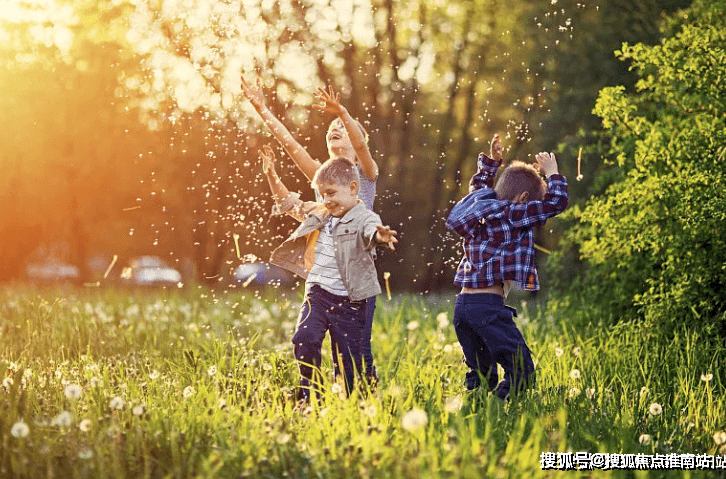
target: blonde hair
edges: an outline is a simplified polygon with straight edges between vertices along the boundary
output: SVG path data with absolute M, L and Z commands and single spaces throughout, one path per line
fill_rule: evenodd
M 507 167 L 502 172 L 494 188 L 497 198 L 501 200 L 514 201 L 524 192 L 528 192 L 528 201 L 541 201 L 544 197 L 547 191 L 546 183 L 534 166 L 515 160 Z
M 313 188 L 317 188 L 324 183 L 330 183 L 343 186 L 349 185 L 355 181 L 357 185 L 360 185 L 360 179 L 357 167 L 349 160 L 344 158 L 336 158 L 334 159 L 329 159 L 318 168 L 311 182 Z

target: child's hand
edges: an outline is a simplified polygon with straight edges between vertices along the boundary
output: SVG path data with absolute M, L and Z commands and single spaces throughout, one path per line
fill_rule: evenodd
M 337 115 L 339 115 L 345 112 L 345 108 L 339 101 L 340 93 L 335 93 L 331 85 L 330 85 L 328 91 L 321 87 L 318 88 L 318 92 L 314 95 L 316 100 L 323 102 L 323 105 L 313 105 L 312 108 L 318 111 L 330 113 Z
M 491 142 L 490 149 L 490 155 L 493 160 L 497 161 L 501 161 L 502 159 L 503 148 L 500 139 L 499 134 L 495 134 Z
M 553 174 L 558 174 L 558 167 L 554 153 L 541 152 L 536 154 L 537 167 L 542 174 L 549 178 Z
M 398 242 L 396 238 L 397 233 L 395 230 L 391 230 L 389 226 L 376 225 L 377 230 L 375 238 L 376 242 L 381 243 L 386 243 L 391 250 L 395 250 L 394 244 Z
M 263 145 L 263 150 L 259 150 L 258 153 L 259 158 L 263 161 L 263 172 L 268 175 L 276 173 L 275 169 L 275 165 L 276 157 L 272 148 L 268 145 Z
M 261 81 L 258 77 L 256 84 L 256 88 L 251 87 L 245 80 L 244 76 L 241 76 L 241 88 L 244 95 L 253 105 L 257 109 L 264 107 L 264 97 L 262 89 Z

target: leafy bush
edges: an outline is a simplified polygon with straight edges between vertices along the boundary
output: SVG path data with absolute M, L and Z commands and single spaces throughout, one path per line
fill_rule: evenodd
M 556 259 L 561 261 L 566 254 L 577 254 L 586 264 L 585 272 L 570 285 L 568 301 L 586 300 L 604 310 L 605 317 L 618 318 L 636 314 L 662 327 L 671 327 L 677 323 L 717 329 L 726 335 L 726 243 L 723 238 L 726 215 L 726 114 L 726 91 L 723 84 L 726 74 L 726 1 L 694 2 L 692 7 L 668 20 L 664 28 L 667 37 L 657 46 L 624 44 L 618 55 L 624 61 L 629 61 L 640 77 L 634 93 L 628 93 L 622 86 L 602 89 L 595 108 L 611 138 L 609 154 L 623 174 L 622 179 L 611 185 L 602 195 L 592 198 L 582 210 L 574 208 L 567 215 L 577 223 L 567 234 L 568 252 L 559 254 Z

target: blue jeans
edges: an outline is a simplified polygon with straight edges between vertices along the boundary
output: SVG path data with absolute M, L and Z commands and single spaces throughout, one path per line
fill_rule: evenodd
M 463 349 L 465 362 L 471 369 L 466 375 L 466 389 L 473 390 L 480 385 L 480 377 L 484 377 L 488 383 L 488 388 L 502 399 L 506 399 L 510 394 L 520 392 L 534 383 L 535 377 L 534 366 L 530 352 L 521 333 L 511 318 L 517 314 L 515 310 L 504 305 L 503 298 L 496 294 L 480 293 L 478 294 L 459 294 L 456 299 L 453 322 L 458 339 Z M 502 381 L 498 383 L 497 363 L 503 367 L 505 373 Z
M 348 297 L 338 296 L 326 291 L 318 285 L 313 285 L 307 293 L 301 309 L 296 332 L 292 339 L 295 357 L 298 362 L 300 377 L 299 399 L 309 399 L 311 389 L 318 389 L 323 380 L 320 371 L 322 343 L 329 329 L 332 341 L 338 345 L 345 375 L 346 391 L 350 393 L 354 385 L 356 373 L 362 369 L 361 342 L 365 328 L 365 301 L 351 301 Z
M 364 364 L 366 377 L 369 382 L 375 383 L 378 379 L 371 347 L 372 327 L 376 304 L 376 296 L 365 299 L 365 328 L 361 343 L 361 352 Z M 339 351 L 335 341 L 331 339 L 331 350 L 334 373 L 334 377 L 338 377 L 340 373 L 339 361 L 338 360 Z

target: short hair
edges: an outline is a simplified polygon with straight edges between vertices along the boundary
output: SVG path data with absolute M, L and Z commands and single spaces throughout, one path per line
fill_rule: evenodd
M 360 186 L 360 178 L 357 167 L 349 160 L 344 158 L 337 158 L 333 159 L 329 159 L 318 168 L 311 182 L 312 186 L 317 189 L 323 183 L 332 183 L 338 185 L 346 186 L 354 181 Z
M 368 133 L 361 123 L 357 120 L 354 119 L 355 124 L 356 124 L 363 135 L 366 143 L 368 143 L 369 137 Z M 335 118 L 329 125 L 328 130 L 328 134 L 332 128 L 333 129 L 335 125 L 339 125 L 341 128 L 345 128 L 343 121 L 339 118 Z
M 528 192 L 528 201 L 541 201 L 545 196 L 547 189 L 546 183 L 534 166 L 520 161 L 515 160 L 507 167 L 502 172 L 495 186 L 494 190 L 498 199 L 502 200 L 513 201 L 524 192 Z

